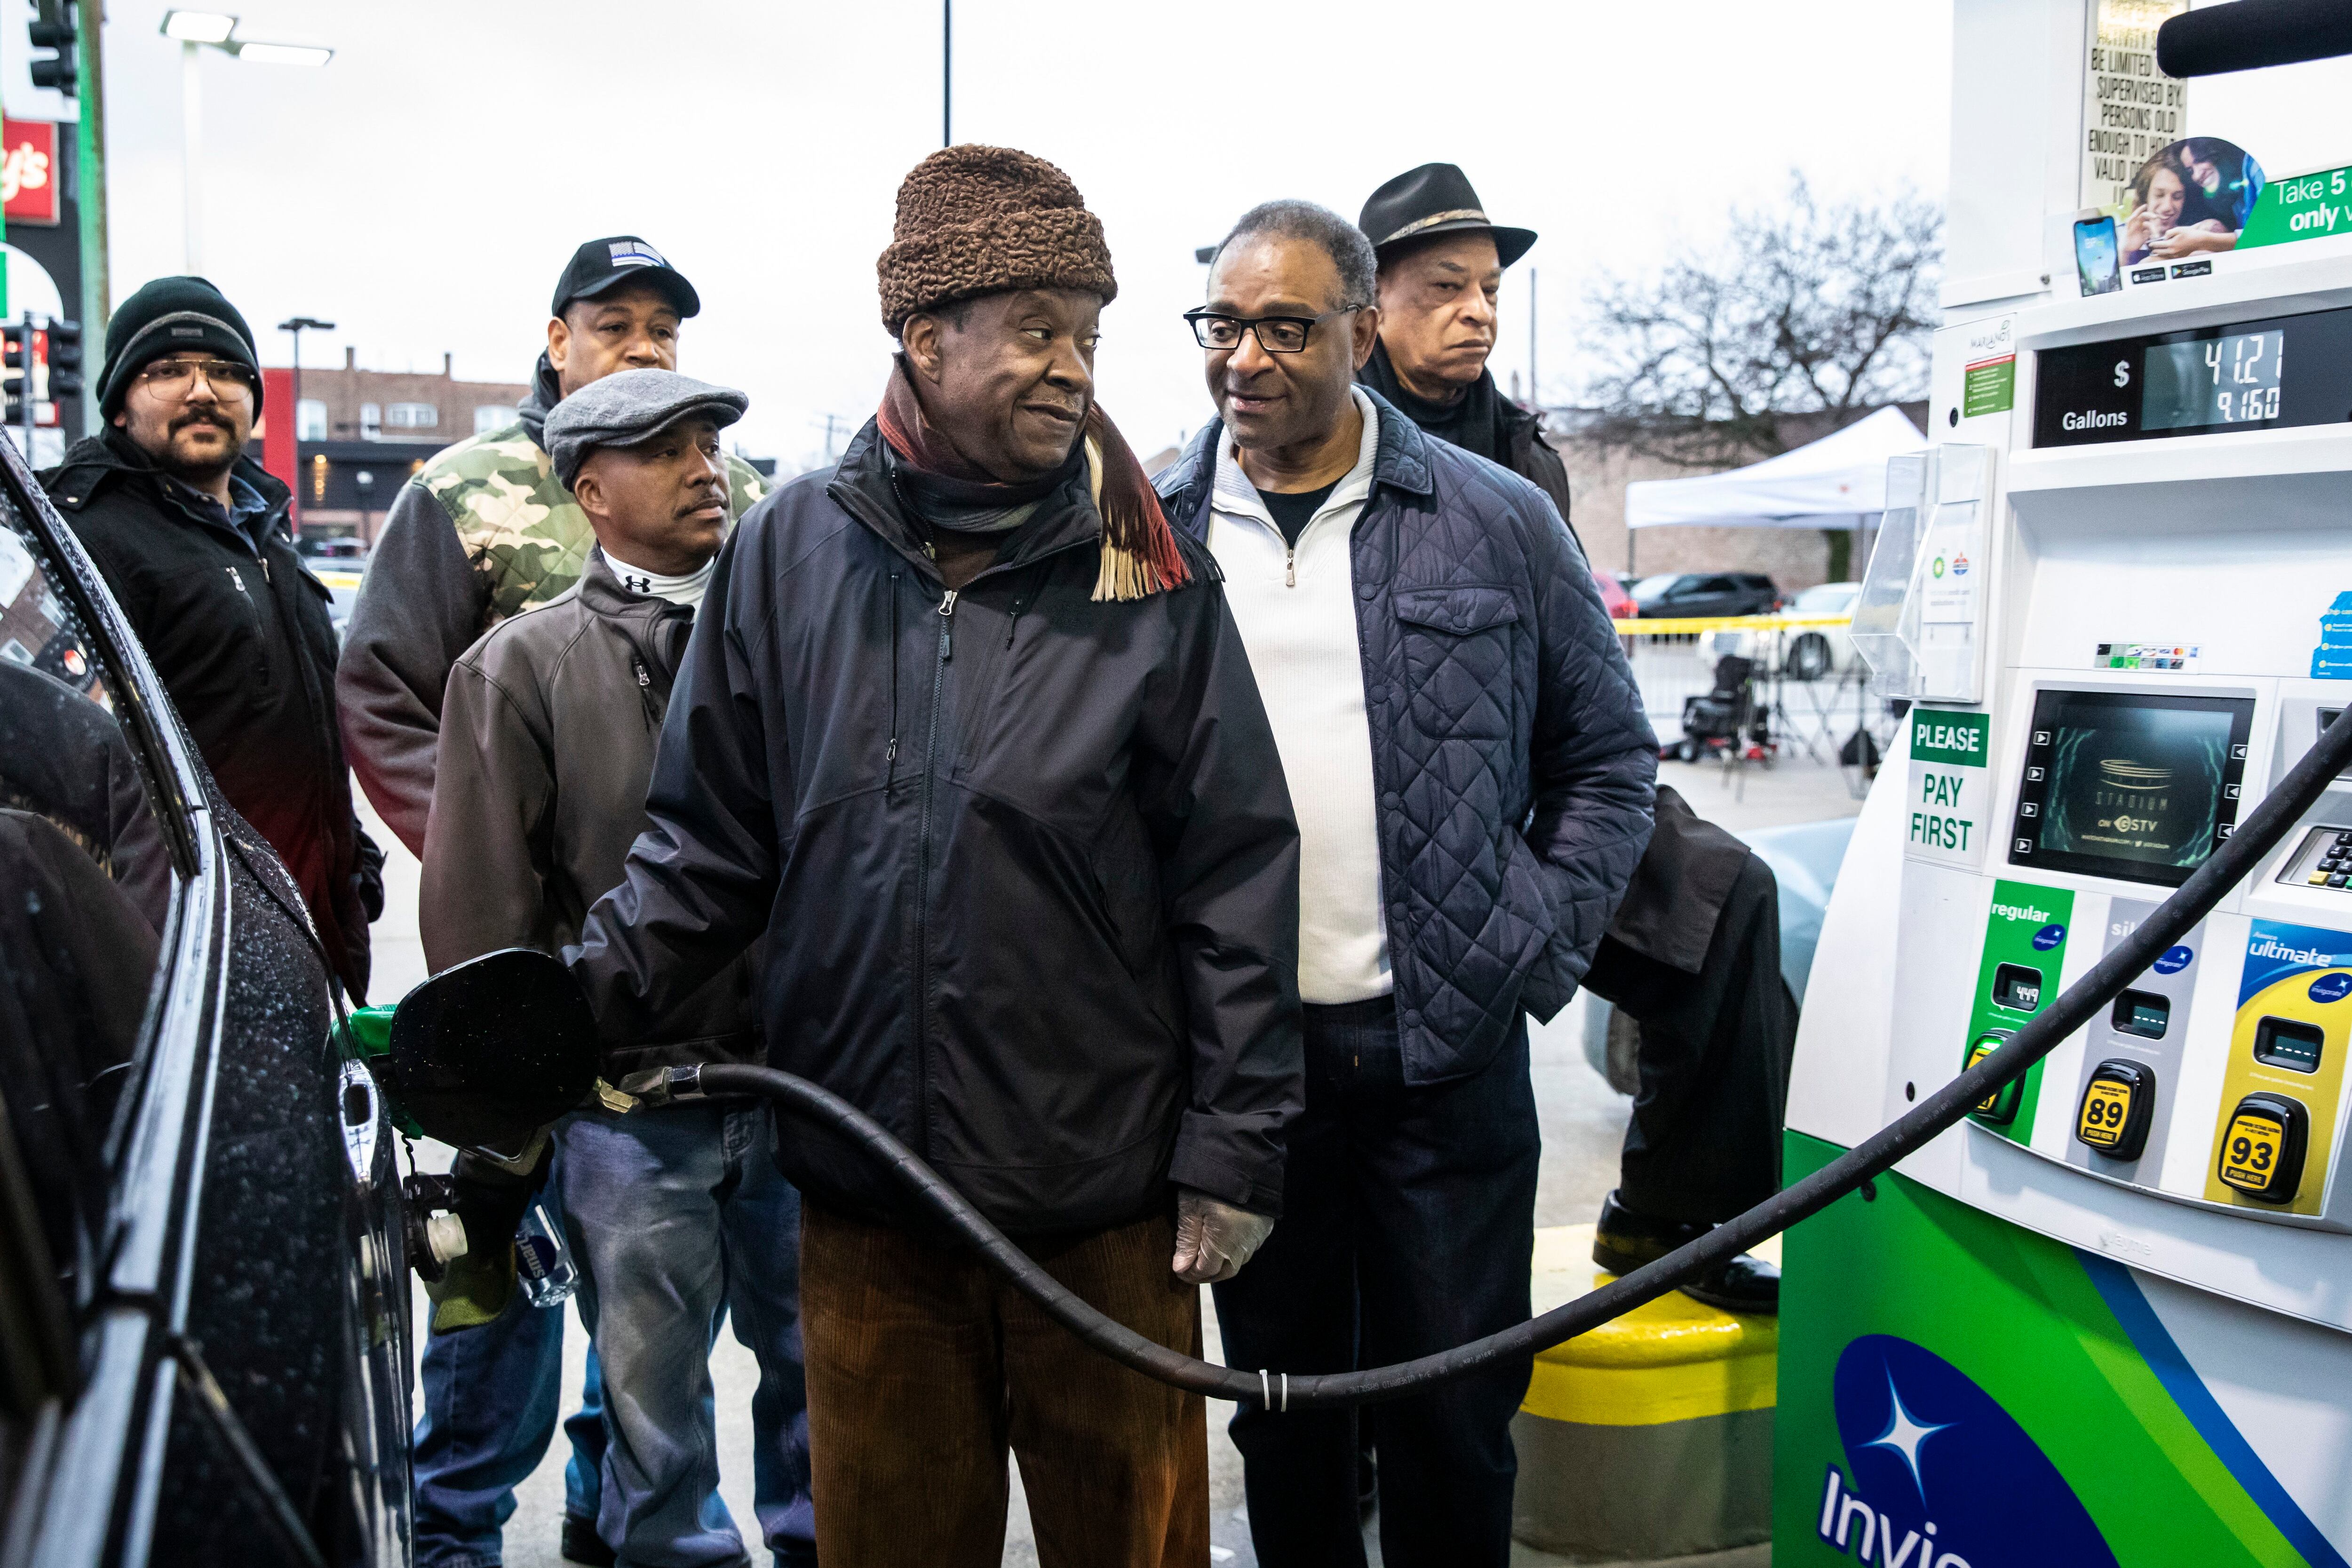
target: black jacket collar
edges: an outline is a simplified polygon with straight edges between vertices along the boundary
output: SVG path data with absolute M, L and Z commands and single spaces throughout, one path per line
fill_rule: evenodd
M 109 426 L 100 436 L 84 437 L 68 449 L 49 488 L 60 505 L 77 511 L 88 509 L 110 489 L 124 485 L 142 487 L 153 501 L 170 506 L 187 518 L 218 530 L 231 526 L 212 510 L 187 505 L 176 486 L 166 482 L 168 477 L 118 427 Z M 247 456 L 240 456 L 233 471 L 269 504 L 265 536 L 289 511 L 292 498 L 291 489 Z
M 562 397 L 560 382 L 547 353 L 542 352 L 534 369 L 531 390 L 518 408 L 518 416 L 530 438 L 545 450 L 544 422 L 547 416 Z
M 1213 490 L 1215 467 L 1223 428 L 1222 419 L 1213 419 L 1177 461 L 1160 474 L 1155 485 L 1171 525 L 1199 541 L 1206 538 L 1209 497 Z M 1428 438 L 1416 424 L 1372 389 L 1358 385 L 1376 409 L 1379 426 L 1374 460 L 1373 489 L 1388 485 L 1410 494 L 1425 497 L 1433 493 Z
M 826 489 L 830 498 L 930 575 L 937 574 L 905 497 L 893 480 L 878 421 L 870 419 L 852 440 Z M 1027 564 L 1053 552 L 1101 539 L 1103 522 L 1092 500 L 1089 476 L 1083 467 L 1068 483 L 1039 503 L 1037 513 L 1011 533 L 1000 556 L 982 575 Z

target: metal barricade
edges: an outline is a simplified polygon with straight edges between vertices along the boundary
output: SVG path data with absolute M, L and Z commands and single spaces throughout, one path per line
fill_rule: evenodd
M 1622 619 L 1614 622 L 1642 692 L 1647 715 L 1663 745 L 1673 746 L 1683 737 L 1685 702 L 1713 691 L 1717 659 L 1732 654 L 1753 659 L 1757 707 L 1765 721 L 1768 755 L 1800 755 L 1827 765 L 1886 747 L 1896 722 L 1886 703 L 1868 693 L 1869 672 L 1846 635 L 1850 616 L 1780 614 L 1728 617 Z M 1870 745 L 1852 742 L 1857 731 L 1870 733 Z

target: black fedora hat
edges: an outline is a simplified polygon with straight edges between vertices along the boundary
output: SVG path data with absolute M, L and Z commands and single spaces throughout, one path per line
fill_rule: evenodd
M 1535 231 L 1492 224 L 1462 169 L 1452 163 L 1427 163 L 1386 182 L 1366 201 L 1358 225 L 1383 255 L 1391 247 L 1436 235 L 1482 230 L 1492 235 L 1501 265 L 1507 268 L 1526 253 L 1538 238 Z

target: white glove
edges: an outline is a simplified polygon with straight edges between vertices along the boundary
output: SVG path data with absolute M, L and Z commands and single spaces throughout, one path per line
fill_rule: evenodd
M 1232 1279 L 1270 1235 L 1276 1220 L 1225 1203 L 1193 1189 L 1180 1187 L 1173 1270 L 1187 1284 L 1208 1284 Z

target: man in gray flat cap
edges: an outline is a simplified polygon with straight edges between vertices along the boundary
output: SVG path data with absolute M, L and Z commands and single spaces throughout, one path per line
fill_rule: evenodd
M 577 940 L 585 911 L 621 878 L 626 854 L 646 822 L 645 800 L 669 693 L 729 520 L 728 474 L 718 435 L 746 409 L 745 396 L 663 370 L 640 368 L 598 379 L 554 406 L 543 428 L 555 471 L 587 517 L 597 541 L 578 583 L 546 605 L 500 622 L 458 659 L 444 698 L 440 752 L 425 837 L 420 915 L 426 956 L 436 971 L 493 950 L 525 944 L 555 953 Z M 559 1126 L 561 1199 L 583 1270 L 583 1308 L 603 1367 L 609 1432 L 596 1532 L 622 1562 L 688 1565 L 742 1563 L 746 1549 L 715 1489 L 719 1476 L 707 1354 L 712 1321 L 722 1301 L 761 1370 L 752 1402 L 760 1526 L 780 1565 L 814 1563 L 798 1299 L 799 1196 L 775 1165 L 770 1121 L 762 1108 L 705 1100 L 632 1112 L 583 1111 Z M 601 1071 L 611 1083 L 646 1068 L 764 1059 L 752 1004 L 762 948 L 755 945 L 633 1039 L 607 1049 Z

